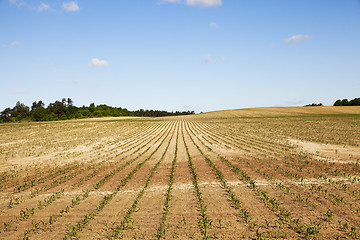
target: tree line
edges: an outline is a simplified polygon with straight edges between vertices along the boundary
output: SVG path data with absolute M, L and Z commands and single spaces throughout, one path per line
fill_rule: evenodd
M 135 116 L 142 117 L 146 116 L 147 117 L 153 117 L 170 116 L 187 115 L 195 114 L 195 112 L 193 111 L 188 111 L 178 112 L 180 111 L 170 112 L 158 110 L 147 110 L 141 109 L 139 110 L 133 111 L 133 115 Z
M 0 122 L 8 122 L 31 121 L 51 121 L 86 118 L 99 117 L 113 116 L 111 117 L 128 116 L 155 117 L 168 116 L 185 115 L 194 114 L 194 111 L 172 112 L 153 110 L 144 110 L 142 109 L 134 111 L 130 111 L 125 108 L 108 106 L 104 104 L 95 106 L 94 102 L 87 106 L 78 107 L 73 105 L 73 101 L 69 98 L 63 98 L 62 100 L 51 103 L 46 107 L 42 100 L 33 102 L 31 107 L 27 106 L 21 102 L 17 102 L 13 108 L 8 107 L 0 113 Z
M 335 106 L 360 106 L 360 98 L 355 98 L 351 100 L 345 99 L 341 100 L 341 99 L 336 100 L 334 104 L 332 105 Z M 321 103 L 311 103 L 313 104 L 304 105 L 304 107 L 313 106 L 323 106 L 323 104 Z
M 351 100 L 345 99 L 341 100 L 339 99 L 335 101 L 334 106 L 360 106 L 360 98 L 355 98 Z
M 323 106 L 323 104 L 321 103 L 314 103 L 310 104 L 304 105 L 304 107 L 315 106 Z

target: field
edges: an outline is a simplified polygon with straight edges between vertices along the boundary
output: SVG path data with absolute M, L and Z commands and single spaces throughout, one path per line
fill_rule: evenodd
M 360 237 L 360 107 L 300 107 L 296 108 L 261 108 L 223 111 L 187 116 L 163 118 L 108 118 L 46 122 L 0 124 L 0 239 L 355 239 Z

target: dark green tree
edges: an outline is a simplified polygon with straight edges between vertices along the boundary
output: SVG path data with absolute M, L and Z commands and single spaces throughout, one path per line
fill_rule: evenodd
M 339 99 L 335 101 L 334 106 L 342 106 L 342 101 Z
M 37 102 L 36 101 L 32 103 L 31 111 L 33 114 L 36 110 L 40 108 L 44 108 L 45 104 L 40 100 L 41 101 Z
M 354 106 L 360 106 L 360 98 L 356 98 L 352 99 L 349 103 L 349 105 Z
M 55 101 L 55 103 L 50 103 L 49 107 L 48 108 L 54 115 L 56 117 L 60 119 L 62 118 L 62 117 L 65 113 L 67 109 L 66 105 L 66 101 L 64 97 L 63 99 L 60 103 L 60 101 Z
M 12 113 L 11 107 L 10 109 L 9 107 L 5 109 L 1 112 L 0 117 L 3 122 L 7 122 L 11 121 L 11 111 Z
M 30 110 L 29 112 L 29 107 L 22 103 L 18 101 L 15 106 L 12 110 L 11 112 L 11 116 L 17 118 L 15 119 L 19 120 L 23 119 L 29 116 Z
M 348 99 L 343 99 L 342 102 L 342 106 L 349 106 L 349 103 Z
M 93 103 L 92 102 L 89 106 L 88 110 L 92 113 L 95 111 L 95 104 Z
M 50 121 L 51 117 L 51 114 L 48 114 L 48 111 L 43 107 L 39 107 L 41 108 L 37 108 L 33 113 L 33 117 L 35 120 L 36 121 L 46 121 L 48 118 Z
M 73 105 L 73 102 L 70 97 L 69 99 L 68 97 L 67 101 L 67 105 L 68 107 Z

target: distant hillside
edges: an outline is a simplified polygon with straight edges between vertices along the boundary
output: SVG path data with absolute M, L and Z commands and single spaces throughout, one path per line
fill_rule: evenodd
M 203 113 L 195 116 L 201 118 L 211 117 L 212 118 L 223 118 L 246 117 L 270 117 L 293 116 L 297 116 L 313 114 L 314 115 L 352 114 L 360 115 L 360 106 L 345 106 L 341 107 L 331 106 L 312 106 L 307 107 L 270 107 L 250 108 L 231 110 L 226 110 Z

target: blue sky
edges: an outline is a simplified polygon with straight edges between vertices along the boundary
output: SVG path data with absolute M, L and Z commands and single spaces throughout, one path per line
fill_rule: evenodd
M 116 0 L 82 0 L 74 1 L 52 0 L 0 0 L 0 80 L 1 86 L 0 111 L 7 107 L 13 107 L 18 100 L 30 106 L 33 101 L 43 100 L 47 104 L 65 97 L 72 98 L 76 106 L 94 104 L 106 104 L 135 110 L 141 108 L 145 109 L 210 111 L 215 110 L 270 106 L 301 106 L 305 104 L 321 102 L 331 106 L 336 99 L 360 97 L 360 0 Z

